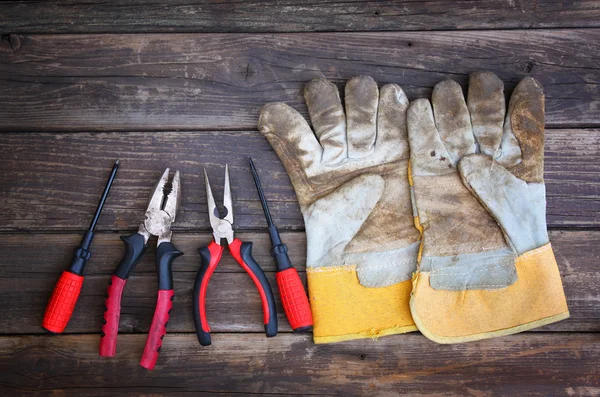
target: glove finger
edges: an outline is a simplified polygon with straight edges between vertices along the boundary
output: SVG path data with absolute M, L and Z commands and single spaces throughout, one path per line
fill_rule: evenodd
M 496 158 L 501 142 L 506 109 L 503 82 L 494 74 L 490 72 L 476 72 L 470 75 L 467 103 L 470 114 L 473 133 L 479 145 L 480 152 Z
M 411 103 L 407 113 L 408 136 L 410 148 L 410 156 L 411 168 L 413 175 L 441 175 L 455 172 L 454 164 L 444 145 L 436 128 L 430 102 L 426 99 L 418 99 Z
M 345 88 L 345 101 L 347 130 L 348 152 L 348 157 L 353 158 L 361 158 L 373 154 L 376 136 L 376 127 L 379 92 L 376 82 L 370 76 L 357 76 L 348 81 Z
M 389 84 L 382 87 L 380 91 L 377 118 L 377 132 L 375 148 L 375 152 L 382 162 L 387 162 L 402 159 L 407 159 L 409 155 L 408 139 L 406 121 L 406 113 L 409 103 L 407 98 L 401 87 L 395 84 Z
M 310 117 L 313 127 L 323 149 L 322 163 L 329 165 L 339 164 L 344 161 L 347 157 L 346 121 L 339 94 L 337 87 L 327 79 L 319 78 L 313 80 L 306 85 L 304 90 L 304 94 Z
M 462 90 L 459 84 L 452 80 L 448 79 L 437 84 L 434 88 L 432 96 L 432 102 L 436 126 L 440 136 L 453 161 L 457 164 L 462 157 L 468 154 L 476 152 L 475 140 L 472 130 L 469 112 L 467 108 Z
M 494 217 L 517 252 L 521 254 L 544 245 L 548 243 L 548 238 L 545 219 L 545 190 L 543 184 L 530 184 L 518 178 L 504 167 L 493 161 L 491 157 L 480 154 L 474 154 L 462 159 L 458 167 L 463 182 Z
M 307 177 L 317 174 L 319 171 L 323 150 L 305 119 L 296 111 L 284 103 L 270 103 L 263 106 L 261 110 L 258 125 L 258 129 L 268 140 L 282 162 L 295 188 L 301 207 L 309 200 L 310 190 L 306 182 Z
M 502 151 L 512 155 L 503 156 L 501 164 L 508 166 L 514 175 L 528 182 L 543 182 L 544 138 L 544 95 L 542 85 L 533 78 L 525 77 L 516 87 L 511 97 L 505 127 L 505 136 L 502 143 Z M 519 147 L 520 158 L 515 155 L 516 151 L 515 145 Z M 511 135 L 516 138 L 511 140 Z

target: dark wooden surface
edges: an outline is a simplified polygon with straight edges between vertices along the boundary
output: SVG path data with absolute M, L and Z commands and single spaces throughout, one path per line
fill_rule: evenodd
M 117 357 L 100 361 L 97 356 L 97 335 L 71 335 L 52 338 L 31 335 L 0 339 L 0 353 L 2 360 L 17 363 L 0 374 L 0 381 L 16 395 L 30 395 L 34 390 L 52 391 L 59 395 L 129 396 L 146 395 L 257 395 L 346 396 L 353 395 L 426 396 L 430 395 L 491 396 L 595 396 L 598 389 L 600 346 L 598 334 L 566 334 L 548 333 L 522 334 L 500 339 L 456 345 L 438 345 L 416 334 L 386 337 L 376 342 L 364 340 L 334 345 L 313 345 L 309 336 L 283 334 L 269 340 L 258 334 L 240 334 L 222 333 L 214 336 L 214 344 L 208 348 L 200 348 L 194 334 L 171 334 L 165 340 L 160 363 L 154 371 L 148 372 L 137 364 L 145 341 L 145 335 L 121 335 Z
M 369 74 L 381 84 L 393 82 L 401 85 L 410 99 L 429 95 L 434 84 L 449 76 L 465 86 L 470 73 L 481 69 L 496 72 L 510 90 L 525 76 L 535 77 L 546 86 L 547 127 L 600 127 L 600 72 L 600 29 L 584 29 L 430 32 L 309 33 L 301 34 L 150 34 L 128 35 L 111 34 L 91 35 L 13 35 L 0 42 L 0 76 L 0 126 L 12 131 L 183 130 L 255 130 L 260 107 L 268 101 L 284 101 L 305 113 L 301 90 L 305 82 L 317 77 L 327 77 L 340 84 L 354 75 Z
M 4 1 L 0 16 L 0 26 L 5 26 L 7 31 L 28 33 L 69 32 L 87 33 L 192 32 L 281 32 L 441 30 L 526 28 L 587 27 L 600 27 L 600 5 L 594 0 L 563 1 L 553 0 L 484 0 L 376 1 L 352 0 L 304 1 L 280 0 L 276 2 L 265 0 L 242 1 L 236 0 L 215 1 L 181 0 L 160 1 L 156 0 L 128 0 L 85 2 L 76 1 Z
M 0 239 L 0 300 L 9 303 L 0 319 L 0 329 L 2 334 L 41 334 L 40 322 L 43 314 L 41 310 L 51 292 L 57 276 L 63 269 L 81 236 L 76 234 L 20 234 Z M 596 271 L 600 248 L 596 243 L 600 238 L 600 231 L 552 231 L 551 236 L 562 276 L 571 314 L 571 319 L 538 329 L 535 331 L 586 332 L 600 332 L 600 312 L 590 295 L 595 296 L 594 286 L 600 285 L 600 274 Z M 207 309 L 212 329 L 218 332 L 243 332 L 262 333 L 260 299 L 251 280 L 229 255 L 224 255 L 223 261 L 211 280 Z M 121 256 L 122 244 L 114 233 L 102 233 L 95 238 L 93 259 L 89 265 L 80 303 L 66 333 L 97 333 L 101 326 L 106 282 Z M 169 325 L 169 332 L 193 332 L 194 328 L 190 306 L 193 286 L 200 259 L 197 248 L 208 243 L 211 237 L 209 233 L 177 233 L 172 241 L 186 254 L 174 264 L 175 302 Z M 146 333 L 150 325 L 155 303 L 155 282 L 154 247 L 151 246 L 136 268 L 125 290 L 120 332 Z M 267 234 L 263 232 L 238 234 L 242 240 L 254 242 L 253 253 L 257 261 L 261 263 L 271 283 L 275 285 L 275 265 L 270 255 L 270 242 Z M 304 233 L 289 232 L 282 234 L 290 250 L 290 256 L 304 279 L 305 245 Z M 290 331 L 276 293 L 281 328 L 284 333 Z M 36 247 L 28 252 L 23 247 Z M 24 293 L 29 299 L 23 300 Z
M 493 1 L 217 1 L 118 1 L 7 1 L 0 3 L 0 300 L 0 396 L 283 395 L 596 396 L 600 395 L 600 65 L 600 4 L 596 1 L 505 0 Z M 345 79 L 358 74 L 372 75 L 380 84 L 392 82 L 402 85 L 410 99 L 427 96 L 436 82 L 450 76 L 465 87 L 469 73 L 483 69 L 493 70 L 505 81 L 508 94 L 523 76 L 533 76 L 544 84 L 547 101 L 546 179 L 549 229 L 571 311 L 570 319 L 518 335 L 467 344 L 445 346 L 433 344 L 418 333 L 316 347 L 308 336 L 292 334 L 278 303 L 281 333 L 275 338 L 264 338 L 258 293 L 241 268 L 226 254 L 209 288 L 208 317 L 214 332 L 212 347 L 201 348 L 194 337 L 191 313 L 191 287 L 200 262 L 196 249 L 210 241 L 202 169 L 206 167 L 220 199 L 225 162 L 230 164 L 237 229 L 241 238 L 254 242 L 254 255 L 274 284 L 275 266 L 270 254 L 266 225 L 246 163 L 247 153 L 257 162 L 272 211 L 303 279 L 305 255 L 304 225 L 289 179 L 272 149 L 255 129 L 259 110 L 263 103 L 281 99 L 307 115 L 300 91 L 305 81 L 325 75 L 341 87 Z M 173 241 L 186 254 L 174 263 L 175 302 L 158 367 L 149 373 L 138 365 L 154 308 L 157 287 L 151 247 L 141 261 L 125 289 L 117 358 L 100 360 L 97 354 L 105 285 L 123 249 L 118 237 L 136 230 L 155 180 L 166 165 L 182 171 L 183 199 Z M 123 165 L 100 221 L 79 304 L 64 336 L 45 336 L 39 326 L 49 294 L 89 222 L 112 162 L 119 157 Z
M 0 212 L 0 231 L 61 231 L 84 230 L 88 224 L 115 157 L 122 161 L 122 167 L 97 230 L 134 230 L 140 222 L 139 214 L 144 212 L 150 192 L 165 166 L 182 171 L 182 183 L 185 189 L 175 230 L 209 230 L 203 175 L 205 166 L 215 186 L 215 195 L 221 197 L 225 161 L 229 164 L 238 230 L 265 229 L 266 223 L 248 166 L 247 155 L 252 154 L 256 161 L 274 217 L 279 227 L 290 230 L 303 230 L 303 220 L 291 185 L 283 167 L 265 139 L 256 131 L 238 132 L 177 132 L 53 133 L 3 133 L 0 142 L 0 181 L 6 189 L 0 190 L 0 199 L 9 210 Z M 549 129 L 547 133 L 545 173 L 548 193 L 548 222 L 551 227 L 572 227 L 583 228 L 600 226 L 600 182 L 597 178 L 600 168 L 600 129 Z

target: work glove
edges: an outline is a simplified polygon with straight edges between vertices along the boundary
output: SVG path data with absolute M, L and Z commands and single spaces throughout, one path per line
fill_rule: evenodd
M 455 343 L 511 334 L 565 319 L 569 314 L 558 269 L 548 237 L 545 216 L 545 189 L 543 177 L 544 125 L 544 96 L 542 86 L 533 78 L 525 78 L 515 88 L 506 114 L 503 84 L 493 73 L 478 72 L 470 75 L 468 95 L 466 104 L 460 86 L 452 80 L 443 81 L 435 86 L 432 96 L 432 106 L 426 98 L 412 102 L 407 114 L 411 159 L 411 183 L 414 189 L 414 201 L 418 215 L 415 222 L 423 231 L 423 243 L 418 272 L 414 275 L 411 301 L 411 312 L 420 331 L 428 338 L 439 343 Z
M 262 108 L 258 128 L 268 140 L 284 165 L 294 187 L 305 222 L 307 241 L 307 275 L 311 307 L 314 319 L 314 343 L 325 343 L 402 333 L 416 330 L 408 305 L 411 288 L 411 276 L 415 269 L 419 245 L 419 232 L 414 226 L 407 171 L 409 155 L 405 118 L 408 101 L 400 86 L 388 84 L 379 90 L 374 80 L 366 76 L 358 76 L 348 81 L 345 87 L 345 112 L 336 86 L 325 79 L 315 79 L 305 86 L 304 95 L 314 131 L 299 113 L 283 103 L 269 103 Z

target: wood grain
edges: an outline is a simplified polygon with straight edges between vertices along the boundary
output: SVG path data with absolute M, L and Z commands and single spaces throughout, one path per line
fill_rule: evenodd
M 5 32 L 44 33 L 64 33 L 68 32 L 89 33 L 190 32 L 298 32 L 321 31 L 453 30 L 458 29 L 568 27 L 599 26 L 600 8 L 595 1 L 560 2 L 549 0 L 540 0 L 533 2 L 525 0 L 479 1 L 475 2 L 466 0 L 454 1 L 440 0 L 423 2 L 407 1 L 276 1 L 201 1 L 179 0 L 166 2 L 137 0 L 133 1 L 87 2 L 62 0 L 50 2 L 42 1 L 5 1 L 0 9 L 0 24 Z
M 600 72 L 600 29 L 573 29 L 569 30 L 529 30 L 490 31 L 269 34 L 239 34 L 37 35 L 13 35 L 0 43 L 0 131 L 197 130 L 255 129 L 260 107 L 269 101 L 284 101 L 306 114 L 301 92 L 303 85 L 314 77 L 326 77 L 341 85 L 347 78 L 362 74 L 372 75 L 380 84 L 395 83 L 402 85 L 410 99 L 429 96 L 433 85 L 450 76 L 466 87 L 468 74 L 478 70 L 491 70 L 504 80 L 509 92 L 525 75 L 537 78 L 546 88 L 547 127 L 600 127 Z
M 363 340 L 316 346 L 307 335 L 284 334 L 268 339 L 258 335 L 216 334 L 211 347 L 201 348 L 193 335 L 166 335 L 156 370 L 148 372 L 138 365 L 145 340 L 145 335 L 124 335 L 119 342 L 116 358 L 100 358 L 97 353 L 98 335 L 57 336 L 52 338 L 32 336 L 0 338 L 0 393 L 12 396 L 50 394 L 85 396 L 144 395 L 215 395 L 226 394 L 352 396 L 367 395 L 442 396 L 567 396 L 593 396 L 600 392 L 600 338 L 594 334 L 545 334 L 523 334 L 458 345 L 437 345 L 416 334 L 386 337 L 378 340 Z
M 600 228 L 600 5 L 599 1 L 517 0 L 346 1 L 186 0 L 35 1 L 3 1 L 0 7 L 0 277 L 0 396 L 280 395 L 485 396 L 600 396 L 600 297 L 599 292 Z M 208 318 L 213 329 L 213 346 L 200 348 L 193 331 L 191 291 L 200 260 L 197 248 L 210 242 L 202 168 L 206 167 L 220 200 L 225 162 L 230 164 L 238 238 L 254 242 L 253 253 L 274 287 L 275 269 L 265 223 L 246 161 L 247 153 L 255 158 L 274 217 L 304 282 L 305 241 L 303 221 L 290 182 L 275 153 L 255 129 L 260 107 L 268 101 L 285 101 L 306 116 L 301 87 L 313 77 L 328 77 L 341 88 L 349 76 L 371 74 L 380 83 L 400 83 L 411 100 L 429 96 L 434 84 L 449 76 L 466 88 L 469 72 L 492 69 L 506 82 L 507 95 L 523 76 L 535 77 L 545 86 L 547 115 L 546 176 L 550 233 L 571 313 L 570 319 L 522 334 L 459 345 L 435 345 L 418 333 L 316 346 L 309 335 L 292 334 L 275 290 L 281 334 L 268 340 L 264 335 L 260 299 L 250 279 L 226 253 L 208 290 Z M 185 254 L 174 262 L 175 302 L 157 370 L 147 372 L 138 365 L 154 308 L 157 290 L 153 241 L 125 287 L 117 355 L 113 360 L 97 357 L 106 282 L 124 250 L 118 237 L 137 229 L 154 182 L 167 166 L 183 171 L 183 200 L 173 241 Z M 113 161 L 119 157 L 123 164 L 100 222 L 81 298 L 64 336 L 43 336 L 40 326 L 47 299 L 90 220 Z
M 40 326 L 44 309 L 58 276 L 70 262 L 72 251 L 81 236 L 75 235 L 5 235 L 0 241 L 0 300 L 3 304 L 3 314 L 0 318 L 0 333 L 21 334 L 43 333 Z M 551 238 L 562 276 L 571 314 L 568 320 L 538 329 L 542 331 L 587 332 L 600 332 L 600 295 L 597 288 L 600 278 L 596 265 L 600 257 L 600 248 L 597 243 L 600 236 L 599 231 L 552 231 Z M 261 305 L 259 296 L 251 280 L 226 252 L 222 263 L 213 277 L 208 292 L 208 318 L 214 332 L 244 332 L 263 333 Z M 93 256 L 86 269 L 86 276 L 80 300 L 66 333 L 99 333 L 104 307 L 104 295 L 109 277 L 118 262 L 124 248 L 117 234 L 106 233 L 97 236 L 93 246 Z M 169 332 L 194 332 L 191 301 L 193 285 L 200 261 L 197 249 L 210 241 L 210 234 L 176 233 L 173 241 L 185 254 L 174 262 L 175 300 L 169 323 Z M 154 259 L 154 247 L 153 242 L 131 276 L 124 293 L 120 332 L 129 333 L 148 332 L 156 299 L 156 281 Z M 270 255 L 270 244 L 267 233 L 240 233 L 240 239 L 254 242 L 253 254 L 266 272 L 276 296 L 281 332 L 291 332 L 283 313 L 274 278 L 275 264 Z M 305 233 L 291 232 L 281 236 L 289 247 L 291 258 L 304 279 L 305 249 Z
M 266 224 L 247 162 L 247 155 L 251 154 L 256 162 L 276 224 L 282 229 L 303 230 L 304 226 L 293 189 L 283 167 L 266 140 L 256 132 L 241 132 L 74 133 L 7 133 L 0 135 L 0 201 L 4 204 L 0 216 L 0 231 L 83 231 L 89 224 L 113 162 L 119 157 L 121 168 L 98 225 L 98 230 L 135 230 L 141 221 L 152 189 L 165 167 L 181 170 L 183 191 L 181 209 L 174 227 L 175 231 L 209 229 L 202 167 L 207 167 L 217 200 L 221 199 L 225 163 L 229 163 L 234 201 L 236 230 L 266 229 Z M 600 129 L 582 130 L 548 130 L 546 152 L 547 211 L 549 227 L 597 227 L 600 223 L 600 184 L 597 177 L 600 165 L 596 160 L 600 153 Z

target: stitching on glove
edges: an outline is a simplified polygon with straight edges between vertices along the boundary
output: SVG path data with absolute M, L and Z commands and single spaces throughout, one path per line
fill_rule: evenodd
M 364 269 L 364 270 L 371 269 L 380 269 L 388 267 L 395 267 L 407 264 L 411 264 L 415 262 L 412 260 L 406 260 L 408 261 L 390 263 L 378 265 L 365 265 L 357 268 L 358 273 L 359 272 Z
M 432 270 L 430 275 L 444 276 L 467 275 L 469 275 L 475 273 L 480 273 L 485 272 L 491 269 L 502 267 L 508 267 L 514 264 L 512 262 L 508 262 L 503 264 L 501 263 L 485 269 L 474 270 L 470 272 L 462 273 L 442 273 L 444 272 L 442 271 L 447 269 L 436 270 Z M 478 265 L 476 266 L 483 266 L 492 264 L 494 263 L 482 263 Z
M 362 250 L 350 251 L 345 252 L 346 255 L 358 254 L 367 253 L 374 253 L 373 249 L 374 250 L 375 250 L 384 246 L 390 245 L 390 242 L 385 242 L 387 243 L 380 244 L 373 246 L 366 247 L 366 248 Z M 399 249 L 403 247 L 397 247 L 399 248 L 395 248 L 395 249 Z M 383 237 L 388 237 L 387 235 Z M 382 251 L 380 252 L 384 252 L 386 251 Z
M 465 186 L 461 183 L 455 182 L 457 183 L 453 183 L 434 185 L 425 185 L 423 186 L 429 188 L 432 187 L 450 187 L 461 186 Z M 416 188 L 417 188 L 418 191 L 418 185 Z
M 436 201 L 436 204 L 443 203 L 444 203 L 452 205 L 456 205 L 455 201 L 449 200 L 445 197 L 439 197 L 436 195 L 432 193 L 423 192 L 419 195 L 421 195 L 421 199 L 428 199 L 432 200 L 432 199 Z M 417 200 L 419 200 L 418 197 Z M 433 212 L 435 211 L 430 211 Z
M 520 257 L 525 258 L 535 255 L 546 250 L 550 248 L 550 243 L 546 244 L 533 250 L 531 250 L 521 255 L 520 256 Z
M 398 276 L 395 278 L 390 280 L 386 280 L 386 285 L 384 286 L 378 285 L 375 283 L 366 283 L 360 282 L 360 285 L 367 287 L 384 288 L 398 283 L 404 281 L 410 280 L 410 275 L 409 278 L 405 278 L 400 276 Z
M 464 250 L 461 250 L 461 253 L 474 252 L 482 252 L 496 250 L 503 247 L 477 247 L 473 248 Z M 438 246 L 435 248 L 442 249 L 447 249 L 471 245 L 470 243 L 463 243 L 462 244 L 448 245 L 442 246 Z
M 480 284 L 482 285 L 468 285 L 471 287 L 481 287 L 500 288 L 506 288 L 509 286 L 505 285 L 483 284 Z M 456 291 L 466 292 L 470 290 L 468 290 L 460 287 L 456 287 L 448 288 L 444 287 L 443 290 Z
M 428 244 L 431 244 L 443 237 L 444 237 L 457 228 L 469 219 L 467 218 L 465 218 L 443 233 L 442 233 L 429 241 Z
M 356 270 L 356 265 L 344 265 L 340 266 L 323 267 L 315 268 L 306 268 L 307 272 L 316 272 L 327 273 L 324 275 L 332 275 L 336 273 L 347 271 L 351 271 Z

